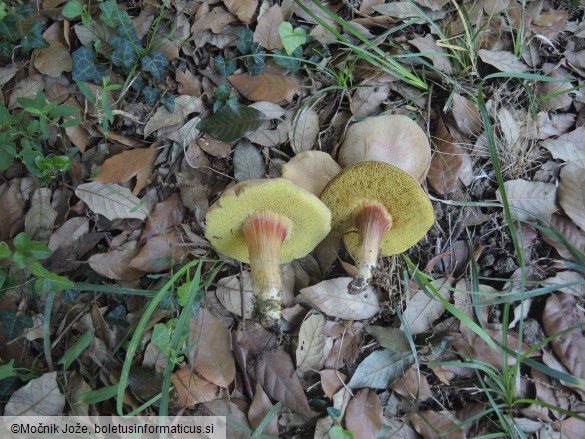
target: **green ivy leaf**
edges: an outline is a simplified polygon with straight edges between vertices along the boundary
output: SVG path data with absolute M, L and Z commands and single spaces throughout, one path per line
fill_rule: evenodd
M 245 55 L 251 52 L 253 42 L 253 33 L 250 29 L 246 28 L 241 28 L 235 33 L 239 38 L 236 44 L 237 49 L 239 50 L 241 54 Z
M 127 28 L 131 27 L 131 19 L 127 12 L 122 9 L 118 6 L 114 0 L 110 0 L 100 4 L 100 8 L 102 12 L 100 16 L 101 21 L 109 27 L 114 28 L 118 27 Z
M 298 47 L 303 45 L 307 39 L 307 34 L 305 30 L 301 27 L 294 29 L 291 23 L 287 22 L 282 22 L 279 27 L 279 34 L 282 42 L 287 54 L 291 55 Z
M 151 73 L 154 79 L 158 80 L 162 80 L 164 76 L 165 70 L 169 63 L 167 58 L 159 51 L 154 51 L 152 54 L 142 57 L 142 66 L 143 70 Z
M 346 430 L 340 425 L 335 425 L 330 429 L 329 434 L 329 438 L 332 439 L 354 439 L 354 436 L 352 432 L 348 430 Z
M 5 3 L 3 2 L 4 1 L 0 2 L 0 21 L 4 20 L 4 19 L 8 14 L 8 9 Z
M 40 21 L 34 21 L 27 30 L 23 36 L 21 40 L 21 46 L 22 50 L 26 53 L 35 48 L 44 48 L 49 47 L 48 42 L 42 36 L 44 24 Z
M 155 325 L 152 333 L 151 342 L 160 349 L 162 353 L 168 354 L 170 350 L 170 345 L 173 327 L 176 326 L 176 318 L 164 324 L 160 323 Z
M 13 311 L 9 310 L 0 311 L 0 326 L 3 331 L 5 339 L 7 342 L 12 340 L 20 335 L 25 329 L 33 327 L 33 322 L 31 317 L 27 315 L 23 314 L 17 315 Z
M 12 261 L 18 268 L 23 269 L 28 265 L 36 260 L 45 259 L 51 255 L 51 251 L 43 242 L 31 241 L 25 233 L 21 232 L 14 238 L 13 243 L 15 250 L 12 256 Z
M 103 66 L 95 64 L 95 54 L 90 47 L 82 46 L 71 54 L 73 62 L 72 73 L 73 79 L 76 81 L 101 81 L 101 79 L 105 73 L 105 69 Z
M 215 65 L 218 72 L 221 76 L 225 78 L 229 76 L 234 73 L 237 67 L 235 60 L 230 58 L 226 60 L 222 55 L 219 55 L 214 58 Z
M 38 278 L 35 282 L 35 291 L 40 295 L 45 295 L 52 291 L 55 292 L 60 292 L 74 287 L 74 283 L 67 278 L 51 272 L 46 269 L 38 262 L 33 262 L 30 267 L 31 273 Z
M 67 18 L 72 19 L 82 15 L 84 11 L 82 4 L 76 0 L 71 0 L 66 4 L 62 10 L 62 15 Z
M 136 62 L 137 58 L 136 53 L 131 43 L 126 39 L 119 36 L 113 36 L 107 43 L 116 50 L 112 51 L 111 58 L 113 64 L 119 67 L 125 67 L 129 71 Z
M 10 137 L 10 133 L 6 132 L 4 133 L 0 133 L 0 172 L 7 170 L 12 164 L 17 154 L 16 148 L 14 143 Z
M 146 86 L 145 86 L 143 90 L 142 89 L 145 100 L 146 105 L 154 105 L 160 98 L 161 94 L 159 89 L 154 87 Z
M 247 56 L 244 60 L 244 63 L 246 66 L 250 75 L 259 75 L 264 71 L 265 67 L 264 57 L 260 55 L 256 55 Z
M 300 68 L 303 51 L 302 47 L 298 47 L 290 56 L 283 50 L 279 50 L 275 53 L 274 60 L 276 64 L 282 67 L 286 68 L 293 73 L 297 73 Z
M 6 242 L 0 242 L 0 260 L 5 259 L 11 256 L 12 253 Z
M 210 135 L 218 140 L 226 142 L 233 142 L 257 130 L 261 125 L 264 120 L 264 114 L 254 108 L 238 105 L 226 105 L 216 113 L 210 117 L 199 122 L 196 128 Z
M 167 93 L 161 97 L 161 103 L 166 107 L 168 111 L 172 113 L 174 111 L 175 105 L 175 96 L 171 93 Z
M 18 39 L 18 34 L 16 29 L 16 25 L 18 21 L 17 16 L 11 14 L 4 19 L 0 21 L 0 36 L 8 42 L 14 41 Z

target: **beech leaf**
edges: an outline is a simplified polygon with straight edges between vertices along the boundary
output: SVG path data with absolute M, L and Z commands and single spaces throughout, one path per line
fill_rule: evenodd
M 491 51 L 484 49 L 480 49 L 478 54 L 482 61 L 491 65 L 502 72 L 519 73 L 525 72 L 528 68 L 528 66 L 518 59 L 515 55 L 510 52 L 504 51 Z
M 312 150 L 317 140 L 320 128 L 319 121 L 319 117 L 316 111 L 311 108 L 307 108 L 305 107 L 298 113 L 293 122 L 291 131 L 289 131 L 289 138 L 293 151 L 297 154 L 303 151 Z
M 8 422 L 9 418 L 15 416 L 56 416 L 61 415 L 65 404 L 65 399 L 60 390 L 57 380 L 57 372 L 50 372 L 42 375 L 38 378 L 32 379 L 25 385 L 12 394 L 4 409 L 4 422 Z
M 203 378 L 192 372 L 190 367 L 185 367 L 173 373 L 171 380 L 177 392 L 178 402 L 179 406 L 189 408 L 203 402 L 212 401 L 217 398 L 219 391 L 219 387 Z
M 270 51 L 280 49 L 283 47 L 279 32 L 279 26 L 284 20 L 282 11 L 279 5 L 275 4 L 266 11 L 258 21 L 253 37 L 254 41 L 259 43 L 264 48 Z
M 573 131 L 561 135 L 557 138 L 544 140 L 541 144 L 550 151 L 554 159 L 560 159 L 568 163 L 573 163 L 585 169 L 585 144 L 583 140 L 585 137 L 585 127 L 578 127 Z
M 112 183 L 122 183 L 127 181 L 134 177 L 138 172 L 144 168 L 150 168 L 154 160 L 156 151 L 153 147 L 148 148 L 138 148 L 122 152 L 106 160 L 102 166 L 99 173 L 92 179 L 105 184 Z
M 234 177 L 238 182 L 250 179 L 260 179 L 265 177 L 265 167 L 263 158 L 259 150 L 250 142 L 246 140 L 241 140 L 234 149 L 233 159 L 234 167 Z
M 445 195 L 455 188 L 462 170 L 463 160 L 462 156 L 463 154 L 456 142 L 441 119 L 440 119 L 434 131 L 433 142 L 437 148 L 432 157 L 430 167 L 427 176 L 427 181 L 434 190 L 441 195 Z
M 378 396 L 372 389 L 362 389 L 352 398 L 347 406 L 345 413 L 345 421 L 347 429 L 351 431 L 356 438 L 376 438 L 384 425 L 384 419 L 382 407 Z
M 197 125 L 197 129 L 209 134 L 218 140 L 226 142 L 233 142 L 256 131 L 261 126 L 264 119 L 264 114 L 254 108 L 238 105 L 228 105 L 223 107 L 216 113 L 210 117 L 203 120 Z
M 407 303 L 404 312 L 404 318 L 409 330 L 413 334 L 418 334 L 427 331 L 432 323 L 441 316 L 445 308 L 441 301 L 434 297 L 429 295 L 422 289 L 417 291 Z M 448 281 L 444 278 L 433 280 L 432 284 L 443 298 L 448 300 L 450 295 Z

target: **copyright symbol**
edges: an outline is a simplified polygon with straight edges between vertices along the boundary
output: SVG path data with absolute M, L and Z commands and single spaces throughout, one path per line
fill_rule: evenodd
M 19 426 L 18 424 L 12 424 L 11 427 L 11 432 L 15 434 L 19 432 L 20 431 Z

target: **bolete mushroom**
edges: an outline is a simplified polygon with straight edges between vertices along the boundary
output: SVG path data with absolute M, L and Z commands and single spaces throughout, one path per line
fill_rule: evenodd
M 339 173 L 342 169 L 328 153 L 321 151 L 315 151 L 311 150 L 302 152 L 296 155 L 287 163 L 282 166 L 282 177 L 289 180 L 317 196 L 319 196 L 326 185 L 333 177 Z
M 346 248 L 356 262 L 357 276 L 350 288 L 355 291 L 362 290 L 370 280 L 379 255 L 388 256 L 403 252 L 418 242 L 426 233 L 434 222 L 433 208 L 428 197 L 417 181 L 408 173 L 395 166 L 377 161 L 362 161 L 349 166 L 330 181 L 321 194 L 321 199 L 332 212 L 332 227 L 342 231 Z
M 284 179 L 272 179 L 270 180 L 248 180 L 241 182 L 226 190 L 221 197 L 207 212 L 205 236 L 219 253 L 242 262 L 250 263 L 256 310 L 265 324 L 274 324 L 280 318 L 282 279 L 280 265 L 305 256 L 330 232 L 331 214 L 328 208 L 314 195 Z
M 424 181 L 431 161 L 431 151 L 427 135 L 416 122 L 403 115 L 382 115 L 369 118 L 354 124 L 349 128 L 347 134 L 338 154 L 338 160 L 341 166 L 345 167 L 361 161 L 379 161 L 394 165 L 407 172 L 420 182 Z

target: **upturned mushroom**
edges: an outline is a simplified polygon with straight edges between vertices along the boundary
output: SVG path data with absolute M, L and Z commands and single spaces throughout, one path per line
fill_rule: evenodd
M 332 178 L 339 173 L 342 169 L 328 153 L 321 151 L 303 151 L 296 155 L 287 163 L 282 166 L 282 177 L 289 180 L 317 196 L 320 195 L 323 189 Z
M 280 318 L 282 279 L 280 265 L 306 255 L 330 232 L 331 214 L 328 208 L 314 195 L 284 179 L 272 179 L 270 180 L 248 180 L 241 182 L 226 190 L 222 196 L 207 212 L 205 236 L 219 253 L 250 265 L 256 310 L 265 325 L 273 325 Z
M 430 165 L 431 157 L 431 151 L 427 135 L 416 122 L 403 115 L 382 115 L 375 117 L 371 117 L 352 125 L 348 130 L 347 134 L 338 154 L 338 160 L 341 166 L 345 167 L 361 161 L 381 161 L 399 167 L 407 172 L 420 182 L 424 181 Z
M 332 212 L 332 228 L 341 230 L 346 248 L 356 262 L 357 274 L 350 288 L 356 292 L 362 290 L 368 283 L 372 276 L 372 270 L 376 266 L 379 255 L 388 256 L 403 252 L 417 243 L 426 233 L 434 222 L 434 213 L 429 198 L 416 180 L 408 173 L 395 166 L 377 161 L 362 161 L 349 166 L 330 181 L 321 194 L 321 199 Z

